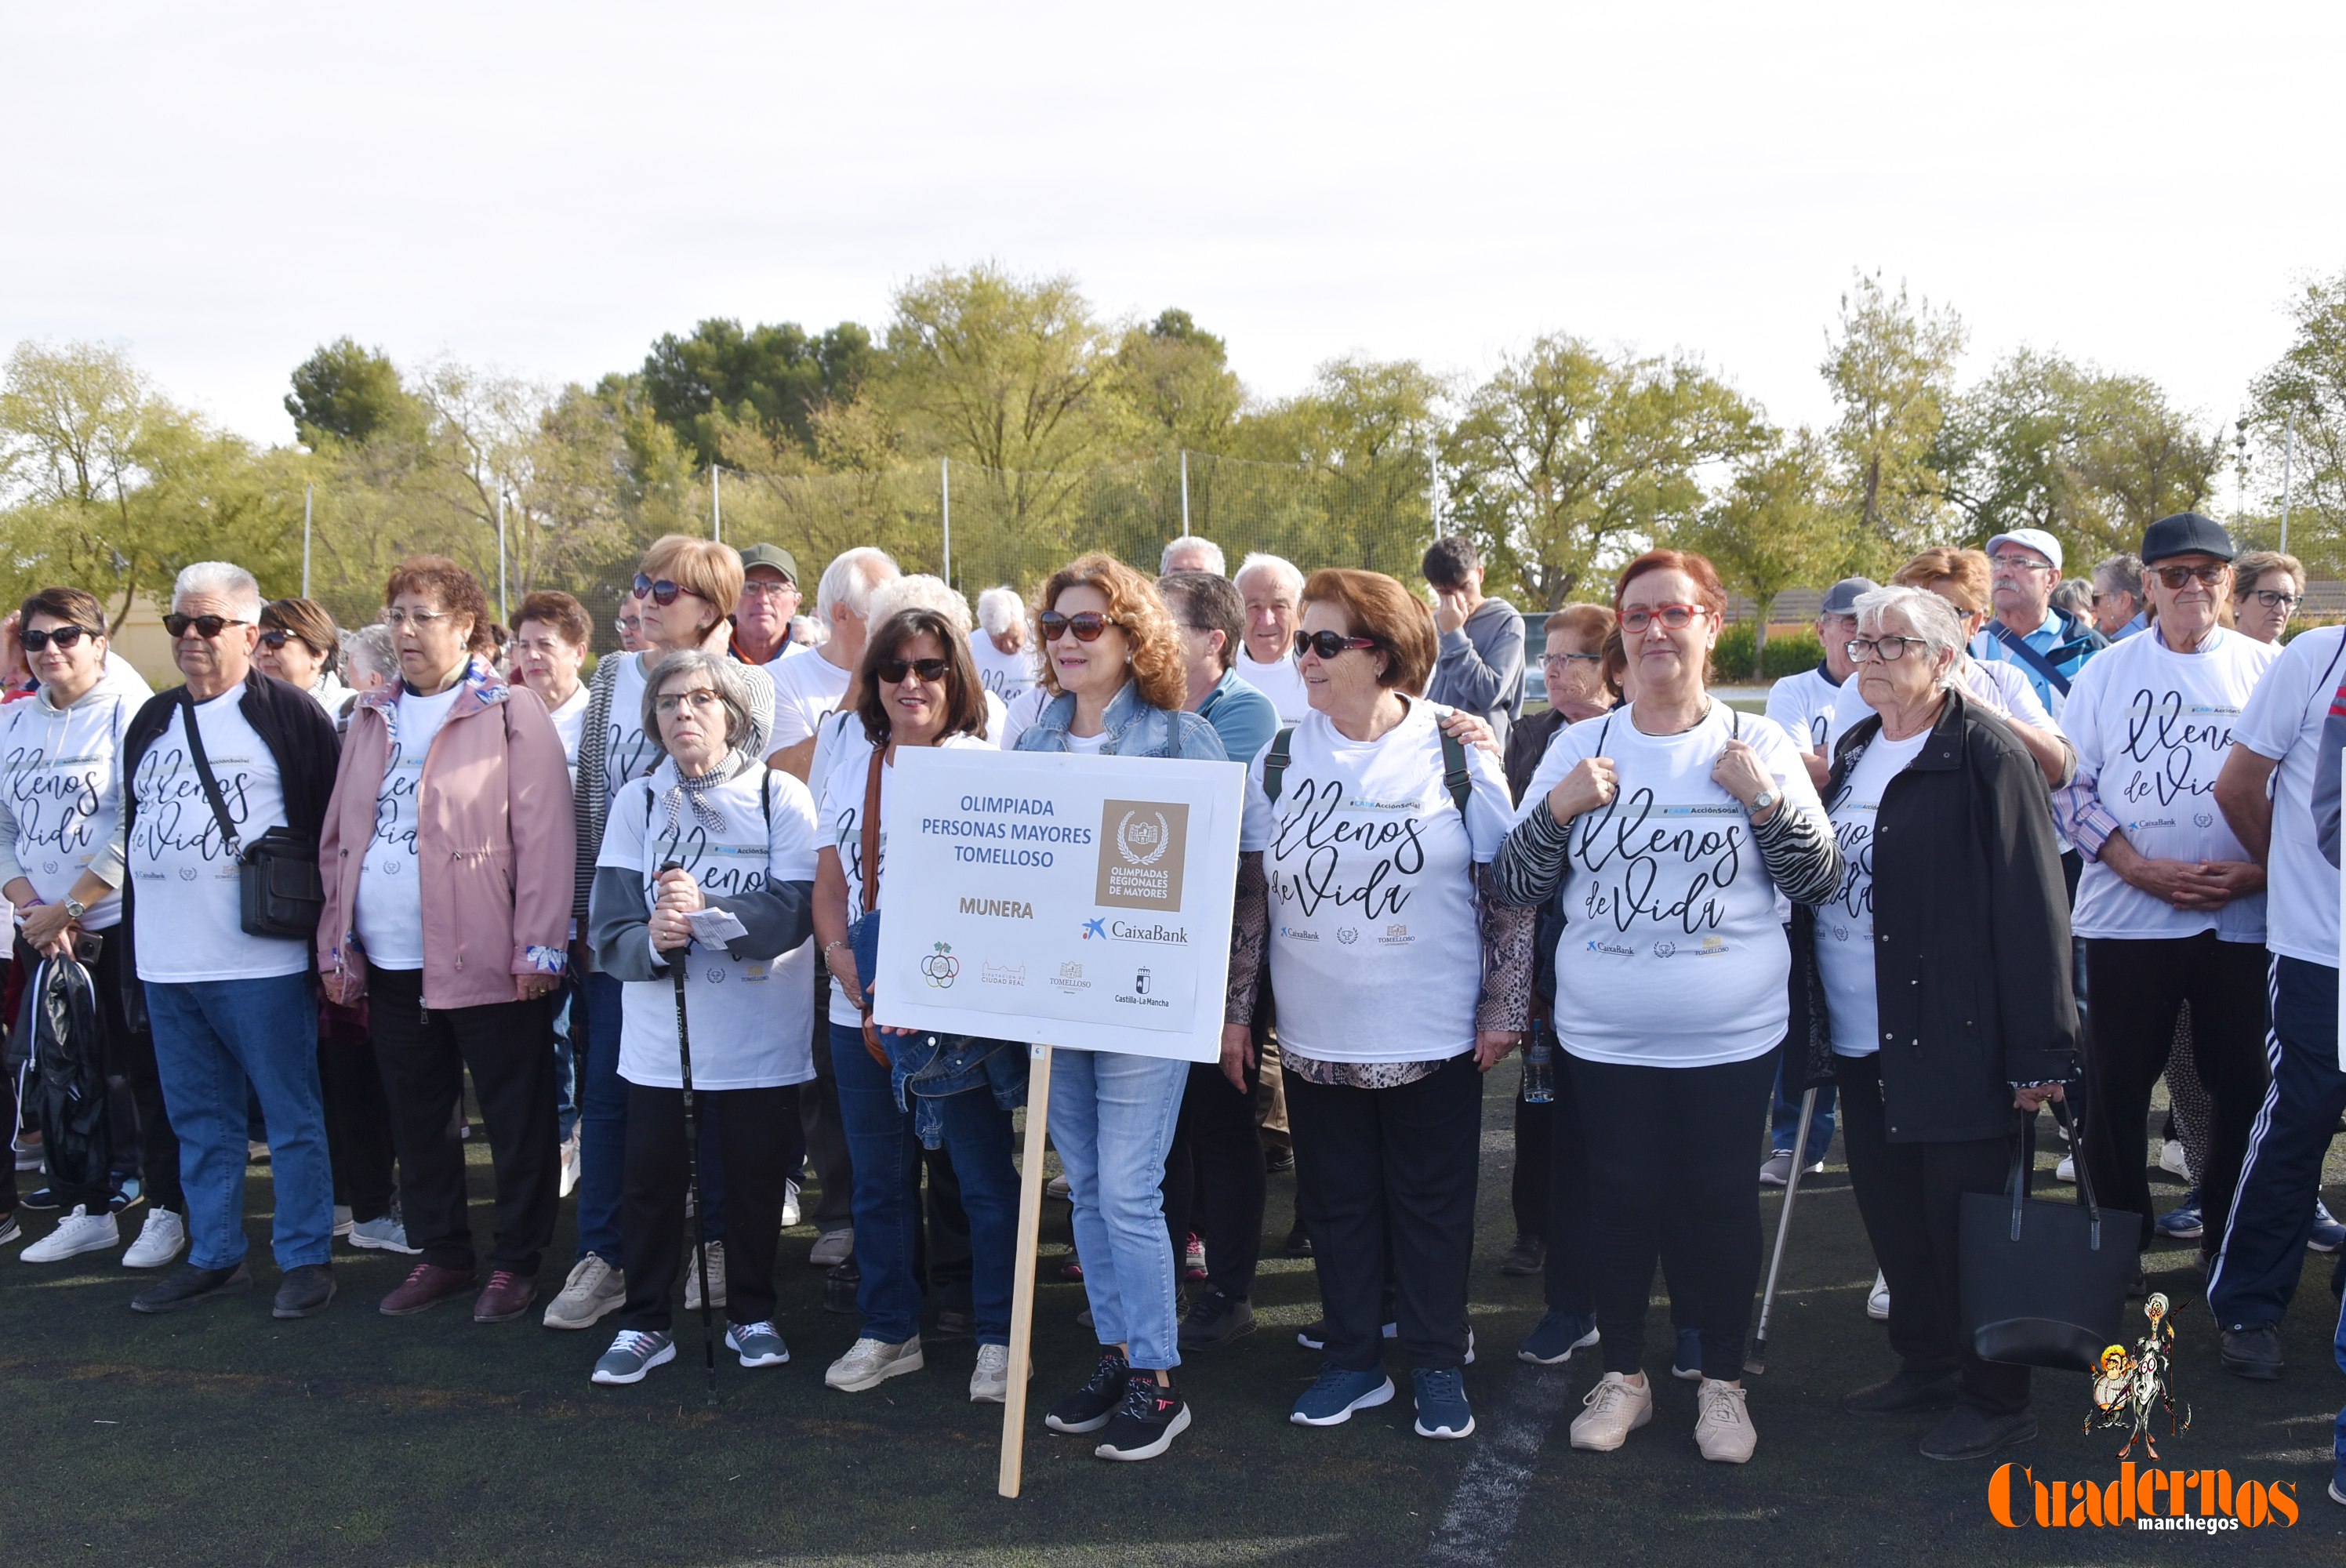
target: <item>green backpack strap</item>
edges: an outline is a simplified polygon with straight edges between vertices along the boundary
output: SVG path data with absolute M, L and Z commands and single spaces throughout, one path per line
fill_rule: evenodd
M 1265 758 L 1264 789 L 1269 801 L 1275 806 L 1280 797 L 1284 772 L 1290 762 L 1292 727 L 1286 727 L 1277 732 Z
M 1437 727 L 1443 759 L 1445 786 L 1462 817 L 1465 816 L 1472 791 L 1464 745 L 1447 731 Z

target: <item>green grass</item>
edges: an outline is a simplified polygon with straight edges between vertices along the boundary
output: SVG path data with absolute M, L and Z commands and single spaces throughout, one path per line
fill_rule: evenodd
M 2212 1329 L 2178 1248 L 2153 1260 L 2179 1310 L 2181 1387 L 2196 1410 L 2192 1432 L 2161 1448 L 2170 1463 L 2296 1481 L 2304 1522 L 2220 1545 L 2115 1531 L 2003 1531 L 1984 1507 L 1987 1465 L 1936 1465 L 1913 1452 L 1923 1423 L 1846 1418 L 1838 1398 L 1891 1369 L 1881 1329 L 1862 1312 L 1873 1266 L 1838 1164 L 1800 1197 L 1767 1374 L 1752 1385 L 1759 1456 L 1740 1470 L 1705 1465 L 1691 1445 L 1692 1390 L 1660 1377 L 1657 1420 L 1614 1456 L 1573 1453 L 1563 1429 L 1594 1370 L 1538 1373 L 1511 1354 L 1539 1312 L 1538 1281 L 1501 1278 L 1494 1266 L 1508 1240 L 1509 1064 L 1490 1084 L 1474 1303 L 1481 1359 L 1467 1377 L 1484 1431 L 1469 1441 L 1436 1444 L 1410 1436 L 1407 1399 L 1327 1431 L 1290 1427 L 1285 1409 L 1317 1369 L 1291 1331 L 1318 1314 L 1311 1268 L 1275 1255 L 1290 1219 L 1292 1177 L 1273 1178 L 1259 1333 L 1183 1369 L 1198 1423 L 1164 1461 L 1112 1466 L 1032 1425 L 1023 1499 L 994 1496 L 999 1410 L 964 1402 L 970 1342 L 933 1345 L 929 1370 L 855 1397 L 823 1389 L 821 1369 L 852 1339 L 854 1319 L 822 1312 L 805 1229 L 785 1238 L 780 1321 L 796 1358 L 786 1369 L 746 1373 L 720 1352 L 719 1409 L 704 1407 L 697 1321 L 681 1319 L 679 1361 L 631 1390 L 598 1390 L 586 1377 L 607 1336 L 474 1325 L 457 1306 L 393 1321 L 372 1309 L 404 1271 L 402 1259 L 337 1250 L 342 1296 L 321 1319 L 280 1324 L 267 1316 L 266 1169 L 249 1185 L 260 1288 L 252 1297 L 158 1320 L 128 1312 L 136 1283 L 109 1253 L 45 1269 L 0 1259 L 1 1418 L 16 1461 L 0 1528 L 18 1561 L 198 1564 L 964 1563 L 1393 1563 L 1420 1562 L 1468 1466 L 1498 1439 L 1516 1401 L 1549 1400 L 1511 1542 L 1491 1560 L 1511 1563 L 2058 1563 L 2254 1550 L 2265 1563 L 2340 1563 L 2346 1512 L 2323 1498 L 2330 1422 L 2346 1386 L 2330 1361 L 2329 1260 L 2312 1258 L 2287 1330 L 2288 1376 L 2249 1385 L 2216 1369 Z M 1079 1287 L 1056 1280 L 1067 1211 L 1052 1204 L 1037 1313 L 1038 1404 L 1078 1380 L 1089 1366 Z M 2044 1437 L 2014 1456 L 2046 1475 L 2114 1476 L 2110 1439 L 2083 1437 L 2084 1380 L 2040 1374 Z M 1648 1331 L 1647 1367 L 1665 1369 L 1667 1324 L 1658 1308 Z M 1761 1204 L 1771 1238 L 1778 1200 Z

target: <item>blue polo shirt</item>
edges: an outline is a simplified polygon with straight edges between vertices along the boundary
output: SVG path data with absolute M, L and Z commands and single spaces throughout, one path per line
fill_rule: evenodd
M 1214 728 L 1229 759 L 1248 765 L 1270 744 L 1280 723 L 1273 701 L 1237 674 L 1235 668 L 1227 671 L 1196 712 Z
M 2035 630 L 2022 634 L 2021 641 L 2045 657 L 2062 675 L 2071 679 L 2098 648 L 2086 639 L 2087 646 L 2078 647 L 2079 636 L 2070 633 L 2058 613 L 2048 608 L 2045 620 Z M 1972 642 L 1969 652 L 1975 659 L 2010 662 L 2029 682 L 2049 712 L 2057 719 L 2066 698 L 2036 667 L 2008 648 L 1993 629 L 1984 629 Z M 2065 657 L 2052 657 L 2066 647 L 2070 650 Z

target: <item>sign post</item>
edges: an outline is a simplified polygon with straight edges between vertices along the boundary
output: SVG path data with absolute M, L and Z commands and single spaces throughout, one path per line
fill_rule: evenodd
M 1029 1086 L 998 1492 L 1013 1498 L 1020 1492 L 1052 1046 L 1202 1062 L 1219 1061 L 1245 770 L 1235 763 L 922 748 L 898 752 L 886 869 L 892 887 L 923 890 L 918 905 L 899 899 L 882 927 L 872 988 L 878 1024 L 1029 1043 Z

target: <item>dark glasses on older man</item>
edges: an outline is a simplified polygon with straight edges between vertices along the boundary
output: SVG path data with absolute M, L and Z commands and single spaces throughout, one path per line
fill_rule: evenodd
M 77 624 L 68 624 L 46 630 L 34 629 L 22 632 L 20 637 L 24 648 L 29 652 L 38 653 L 53 644 L 60 649 L 71 649 L 86 636 L 94 636 L 99 635 Z
M 670 580 L 663 579 L 656 581 L 640 572 L 634 578 L 632 585 L 635 595 L 662 607 L 670 606 L 681 594 L 688 594 L 706 598 L 699 591 Z
M 1045 641 L 1056 640 L 1071 633 L 1079 642 L 1096 642 L 1108 626 L 1119 624 L 1101 613 L 1086 611 L 1069 616 L 1050 610 L 1038 616 L 1039 628 Z
M 1364 636 L 1350 636 L 1324 630 L 1315 633 L 1299 631 L 1295 633 L 1293 642 L 1296 657 L 1300 658 L 1307 654 L 1316 653 L 1322 660 L 1332 659 L 1349 649 L 1372 649 L 1380 646 L 1375 639 Z
M 168 634 L 175 639 L 185 636 L 191 626 L 205 640 L 216 639 L 228 626 L 249 625 L 244 620 L 209 614 L 194 616 L 174 612 L 163 616 L 163 624 Z
M 2194 581 L 2211 587 L 2220 585 L 2230 568 L 2227 564 L 2214 563 L 2196 565 L 2161 565 L 2151 568 L 2151 572 L 2169 591 L 2179 591 Z

